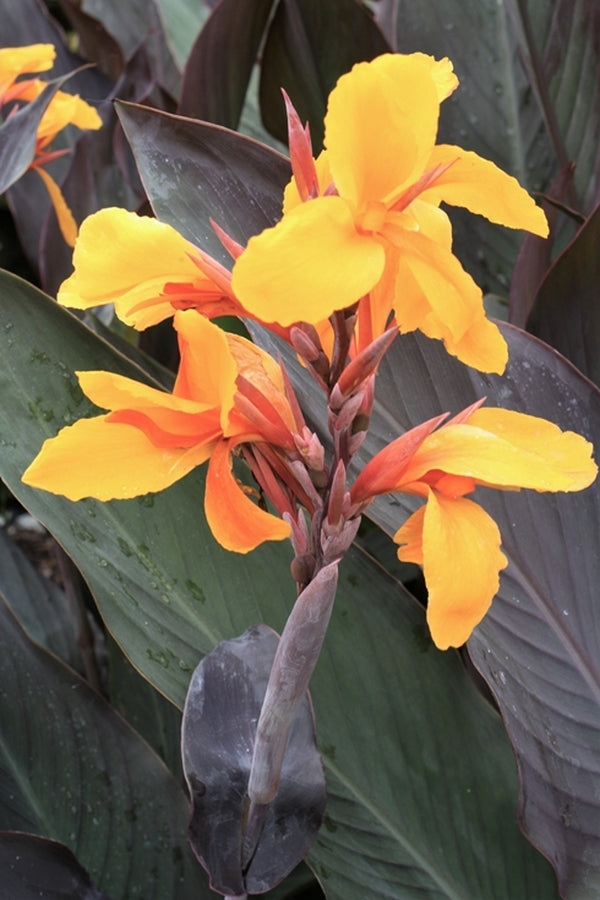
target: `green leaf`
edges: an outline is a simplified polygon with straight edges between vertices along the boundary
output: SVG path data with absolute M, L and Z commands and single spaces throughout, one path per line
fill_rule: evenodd
M 456 653 L 437 653 L 428 639 L 421 607 L 373 561 L 353 549 L 344 561 L 332 621 L 312 684 L 318 739 L 326 767 L 328 806 L 326 822 L 309 857 L 330 897 L 363 900 L 367 896 L 548 900 L 556 896 L 553 875 L 546 861 L 529 846 L 515 825 L 516 781 L 511 752 L 501 722 L 473 688 Z M 90 412 L 70 376 L 74 368 L 105 368 L 140 378 L 143 374 L 46 297 L 12 276 L 0 277 L 0 390 L 4 399 L 0 413 L 0 471 L 13 492 L 47 525 L 80 566 L 110 630 L 139 670 L 177 704 L 182 704 L 192 668 L 215 644 L 263 620 L 279 632 L 294 601 L 287 546 L 270 544 L 246 557 L 228 554 L 215 544 L 202 517 L 202 479 L 199 471 L 161 494 L 136 501 L 76 504 L 20 485 L 20 475 L 47 436 L 65 422 Z
M 64 593 L 55 583 L 44 577 L 35 569 L 17 545 L 6 536 L 4 530 L 0 530 L 0 592 L 29 636 L 80 673 L 85 672 L 80 648 L 77 644 L 73 619 Z
M 30 831 L 65 843 L 89 872 L 94 882 L 113 897 L 178 898 L 209 897 L 206 881 L 187 848 L 185 835 L 188 805 L 183 791 L 143 741 L 71 670 L 30 642 L 4 603 L 0 603 L 0 717 L 3 725 L 0 752 L 0 829 Z
M 556 495 L 531 492 L 478 491 L 477 498 L 499 524 L 509 568 L 501 576 L 500 589 L 489 612 L 468 643 L 470 653 L 498 701 L 518 759 L 521 782 L 521 816 L 527 833 L 556 867 L 565 898 L 591 896 L 600 890 L 600 799 L 592 787 L 600 776 L 600 668 L 598 657 L 597 585 L 600 579 L 597 536 L 600 525 L 600 486 L 598 482 L 583 492 Z M 551 348 L 512 326 L 502 326 L 510 348 L 510 361 L 504 376 L 488 376 L 467 368 L 446 354 L 441 344 L 417 334 L 398 337 L 379 369 L 374 410 L 369 432 L 356 460 L 357 469 L 393 437 L 443 411 L 457 412 L 485 395 L 488 405 L 515 409 L 552 420 L 563 427 L 583 434 L 600 448 L 600 392 Z M 367 514 L 391 536 L 420 502 L 403 494 L 376 498 Z M 253 326 L 253 333 L 270 352 L 281 352 L 304 409 L 311 395 L 310 378 L 287 347 L 275 343 L 270 335 Z M 324 433 L 325 419 L 316 417 L 314 404 L 309 408 L 318 428 Z

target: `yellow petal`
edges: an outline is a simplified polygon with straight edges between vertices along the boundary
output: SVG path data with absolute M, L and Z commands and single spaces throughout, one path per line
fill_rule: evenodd
M 76 241 L 78 231 L 76 222 L 70 210 L 58 185 L 48 173 L 42 167 L 35 167 L 35 170 L 43 181 L 47 190 L 55 212 L 61 233 L 68 246 L 73 247 Z
M 125 424 L 107 422 L 106 415 L 82 420 L 61 430 L 57 436 L 45 441 L 39 453 L 23 475 L 24 484 L 62 495 L 73 501 L 88 497 L 104 501 L 112 499 L 127 499 L 150 492 L 158 492 L 168 487 L 207 459 L 211 448 L 205 446 L 174 450 L 155 447 L 140 430 Z
M 114 301 L 116 314 L 126 323 L 142 329 L 173 315 L 173 306 L 163 292 L 166 283 L 190 282 L 198 278 L 199 270 L 190 258 L 196 249 L 171 227 L 154 219 L 143 217 L 119 208 L 107 208 L 91 215 L 82 223 L 73 256 L 74 272 L 60 287 L 57 300 L 63 305 L 79 309 L 87 309 Z M 136 311 L 135 306 L 149 300 L 155 301 L 155 305 L 146 306 Z
M 429 471 L 441 471 L 473 478 L 480 484 L 514 489 L 527 488 L 543 491 L 570 491 L 584 489 L 596 478 L 597 468 L 592 459 L 593 446 L 581 436 L 573 432 L 562 432 L 560 428 L 547 420 L 512 411 L 493 408 L 476 409 L 465 424 L 450 424 L 441 428 L 426 438 L 415 454 L 405 474 L 406 481 L 418 481 Z
M 38 130 L 38 137 L 45 142 L 49 142 L 63 129 L 68 125 L 74 125 L 81 129 L 98 130 L 102 125 L 102 120 L 96 110 L 78 96 L 58 91 L 52 99 L 41 120 Z
M 439 145 L 434 148 L 427 166 L 432 168 L 440 164 L 452 163 L 434 183 L 431 188 L 421 194 L 421 199 L 437 204 L 441 201 L 457 206 L 465 207 L 470 211 L 484 216 L 493 222 L 508 227 L 526 230 L 543 237 L 548 236 L 548 224 L 543 211 L 513 177 L 504 172 L 490 161 L 459 147 L 448 145 Z
M 393 236 L 396 247 L 394 255 L 388 254 L 391 264 L 397 264 L 397 287 L 394 300 L 396 319 L 400 331 L 405 333 L 418 329 L 430 338 L 442 340 L 448 352 L 465 363 L 486 372 L 503 373 L 508 357 L 507 345 L 498 328 L 485 317 L 481 291 L 453 254 L 423 234 L 402 230 Z
M 251 238 L 246 249 L 236 261 L 232 277 L 232 289 L 247 311 L 262 320 L 286 326 L 301 321 L 316 323 L 328 318 L 334 310 L 346 308 L 361 298 L 379 279 L 383 270 L 385 255 L 382 246 L 368 235 L 361 235 L 355 230 L 351 209 L 341 197 L 328 196 L 314 199 L 294 208 L 276 225 Z
M 234 405 L 235 383 L 238 373 L 238 368 L 226 334 L 223 330 L 193 310 L 176 312 L 174 319 L 174 326 L 179 335 L 180 361 L 177 377 L 173 391 L 176 397 L 209 404 L 219 409 L 222 430 L 226 432 L 229 424 L 229 415 Z
M 231 464 L 231 451 L 235 443 L 228 441 L 221 441 L 216 445 L 209 463 L 206 480 L 205 509 L 207 521 L 216 540 L 227 550 L 243 553 L 249 552 L 267 540 L 281 540 L 290 536 L 291 530 L 289 525 L 283 520 L 259 508 L 244 491 L 233 475 Z
M 315 167 L 319 189 L 319 194 L 322 195 L 332 182 L 332 177 L 327 156 L 326 151 L 322 151 L 315 161 Z M 300 197 L 294 178 L 292 178 L 284 190 L 283 210 L 284 214 L 288 213 L 291 209 L 303 202 Z
M 357 208 L 369 201 L 388 201 L 401 193 L 404 188 L 422 174 L 436 139 L 440 101 L 440 86 L 438 65 L 432 57 L 418 53 L 410 55 L 386 54 L 370 62 L 357 63 L 348 74 L 341 77 L 330 95 L 325 120 L 325 144 L 333 177 L 339 193 Z
M 481 620 L 489 608 L 499 586 L 499 573 L 508 563 L 500 549 L 501 537 L 496 523 L 474 502 L 465 498 L 449 499 L 430 491 L 427 503 L 416 524 L 405 526 L 395 535 L 395 542 L 408 544 L 398 550 L 399 559 L 422 562 L 428 593 L 427 619 L 434 643 L 441 649 L 461 646 L 469 637 L 473 629 Z M 421 525 L 421 560 L 417 559 L 419 525 Z
M 34 44 L 20 47 L 6 47 L 0 48 L 0 102 L 5 91 L 19 75 L 32 74 L 48 70 L 53 67 L 56 54 L 55 47 L 51 44 Z

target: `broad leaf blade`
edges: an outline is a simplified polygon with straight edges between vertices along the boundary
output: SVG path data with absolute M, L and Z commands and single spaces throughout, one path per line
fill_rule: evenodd
M 108 896 L 94 887 L 88 874 L 65 845 L 25 833 L 4 831 L 0 833 L 0 868 L 3 874 L 2 891 L 6 897 L 17 897 L 21 900 L 36 900 L 40 897 L 59 897 L 63 900 L 109 900 Z
M 278 641 L 276 633 L 263 624 L 249 629 L 241 636 L 221 643 L 198 665 L 192 677 L 184 708 L 182 736 L 182 752 L 185 772 L 193 805 L 190 826 L 190 840 L 194 851 L 208 872 L 212 888 L 226 895 L 258 894 L 274 887 L 304 858 L 315 838 L 322 821 L 326 803 L 326 790 L 322 764 L 316 748 L 313 713 L 309 697 L 305 695 L 291 728 L 283 763 L 278 794 L 267 809 L 255 850 L 247 867 L 243 866 L 245 825 L 248 812 L 247 790 L 255 743 L 256 730 Z
M 291 175 L 289 163 L 282 155 L 250 139 L 221 127 L 156 111 L 132 104 L 119 103 L 117 108 L 124 129 L 133 151 L 144 186 L 157 217 L 173 225 L 189 240 L 226 265 L 231 266 L 232 262 L 210 224 L 211 218 L 237 241 L 244 244 L 252 234 L 259 232 L 281 216 L 283 190 Z
M 385 896 L 405 896 L 476 897 L 487 900 L 549 900 L 556 895 L 551 868 L 524 840 L 515 823 L 516 783 L 511 751 L 499 720 L 472 688 L 455 653 L 437 654 L 428 640 L 421 608 L 371 560 L 352 550 L 344 561 L 332 621 L 311 687 L 329 791 L 328 818 L 309 857 L 332 899 L 363 900 L 370 890 Z M 142 373 L 88 331 L 73 317 L 18 279 L 4 275 L 1 280 L 0 329 L 0 388 L 4 401 L 0 414 L 1 474 L 34 514 L 45 521 L 81 567 L 108 625 L 138 669 L 177 704 L 182 705 L 191 673 L 201 656 L 219 642 L 262 620 L 280 631 L 293 602 L 287 547 L 270 545 L 244 558 L 224 552 L 213 542 L 201 515 L 203 495 L 200 472 L 159 495 L 137 501 L 75 504 L 20 485 L 20 475 L 45 438 L 64 422 L 89 412 L 70 375 L 75 368 L 103 368 L 140 378 Z
M 37 136 L 37 130 L 41 120 L 52 99 L 65 79 L 46 86 L 41 94 L 33 101 L 17 111 L 6 120 L 0 128 L 0 195 L 10 188 L 27 171 L 35 155 Z
M 142 896 L 158 900 L 209 897 L 207 886 L 186 845 L 185 828 L 188 807 L 183 791 L 143 741 L 72 671 L 29 641 L 4 603 L 0 603 L 0 715 L 3 738 L 0 753 L 0 829 L 23 830 L 41 834 L 66 844 L 90 873 L 95 883 L 115 897 Z
M 260 103 L 263 122 L 268 131 L 281 141 L 287 144 L 287 124 L 281 88 L 286 90 L 303 121 L 309 123 L 315 156 L 323 147 L 323 123 L 328 97 L 338 78 L 358 62 L 371 59 L 391 49 L 368 10 L 354 0 L 291 0 L 281 0 L 270 24 L 262 57 L 260 85 Z
M 600 205 L 591 215 L 548 273 L 536 296 L 535 303 L 527 324 L 528 330 L 557 349 L 598 385 L 600 384 L 600 360 L 597 352 L 600 342 L 600 255 L 598 251 L 600 244 Z

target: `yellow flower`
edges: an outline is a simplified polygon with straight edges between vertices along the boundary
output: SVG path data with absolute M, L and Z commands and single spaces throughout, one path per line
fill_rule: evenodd
M 42 166 L 68 151 L 62 150 L 54 152 L 47 149 L 58 133 L 71 124 L 81 129 L 95 130 L 101 127 L 102 121 L 96 110 L 77 95 L 73 95 L 57 90 L 42 117 L 37 130 L 35 158 L 29 167 L 38 173 L 46 188 L 56 213 L 59 226 L 67 245 L 74 246 L 77 233 L 77 225 L 57 183 Z M 22 47 L 4 48 L 0 50 L 0 108 L 9 103 L 20 103 L 34 101 L 48 85 L 45 81 L 35 78 L 23 78 L 24 75 L 49 70 L 54 65 L 55 49 L 51 44 L 39 44 Z
M 74 271 L 60 286 L 57 297 L 59 303 L 70 308 L 89 309 L 110 303 L 114 304 L 116 315 L 128 325 L 141 330 L 173 316 L 177 310 L 194 309 L 209 319 L 225 315 L 250 317 L 232 292 L 230 272 L 187 240 L 169 224 L 119 208 L 105 208 L 87 217 L 82 224 L 74 246 L 73 261 Z M 275 325 L 267 327 L 287 338 L 287 330 Z
M 493 163 L 459 147 L 435 144 L 440 105 L 458 85 L 450 62 L 418 53 L 409 55 L 387 54 L 367 63 L 360 63 L 340 79 L 330 96 L 325 121 L 325 152 L 317 161 L 317 195 L 309 197 L 299 185 L 287 190 L 283 218 L 273 227 L 252 238 L 234 266 L 232 285 L 242 304 L 256 316 L 288 325 L 300 319 L 315 324 L 327 319 L 334 310 L 349 307 L 371 292 L 369 316 L 376 322 L 387 322 L 392 311 L 401 332 L 419 329 L 430 337 L 442 339 L 448 351 L 466 363 L 490 372 L 503 372 L 508 350 L 497 328 L 485 318 L 480 290 L 453 254 L 451 223 L 439 203 L 463 206 L 497 223 L 545 236 L 549 230 L 543 213 L 515 179 L 501 171 Z
M 426 497 L 426 504 L 416 511 L 394 535 L 400 559 L 422 565 L 428 590 L 427 618 L 433 640 L 440 649 L 463 644 L 486 613 L 499 586 L 499 573 L 508 563 L 500 548 L 501 537 L 496 523 L 480 506 L 465 496 L 480 486 L 512 490 L 527 488 L 539 491 L 578 491 L 590 485 L 596 477 L 597 468 L 591 456 L 593 446 L 581 436 L 572 432 L 562 432 L 554 423 L 521 413 L 494 408 L 480 408 L 476 404 L 446 424 L 438 427 L 444 417 L 438 417 L 404 434 L 369 461 L 354 483 L 350 493 L 354 503 L 363 504 L 377 494 L 397 491 Z
M 192 311 L 176 312 L 174 323 L 180 340 L 181 362 L 172 394 L 116 374 L 100 371 L 77 372 L 82 390 L 94 404 L 109 411 L 105 414 L 77 421 L 46 441 L 22 477 L 26 484 L 77 500 L 88 496 L 101 500 L 129 498 L 163 490 L 208 460 L 205 499 L 206 518 L 216 539 L 227 549 L 245 553 L 267 540 L 279 540 L 290 536 L 290 527 L 284 520 L 258 507 L 232 474 L 232 454 L 239 445 L 268 442 L 273 446 L 293 451 L 294 414 L 287 402 L 281 371 L 269 355 L 239 336 L 227 334 L 206 319 Z M 238 407 L 240 393 L 253 400 Z

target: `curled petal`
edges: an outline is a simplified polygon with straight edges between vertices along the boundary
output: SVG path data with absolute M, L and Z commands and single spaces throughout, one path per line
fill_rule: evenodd
M 497 525 L 483 509 L 467 498 L 449 499 L 430 491 L 426 506 L 413 515 L 395 535 L 394 540 L 401 545 L 398 551 L 399 559 L 420 563 L 423 567 L 428 593 L 427 619 L 433 641 L 440 650 L 462 645 L 488 610 L 499 586 L 499 573 L 508 563 L 500 548 L 501 539 Z
M 23 480 L 27 485 L 65 496 L 73 501 L 88 497 L 104 501 L 115 499 L 126 499 L 165 489 L 206 460 L 211 450 L 210 446 L 195 446 L 189 449 L 173 449 L 156 447 L 141 430 L 128 424 L 107 422 L 107 415 L 81 420 L 61 430 L 56 437 L 46 440 L 37 456 L 23 475 Z
M 494 408 L 483 408 L 475 411 L 464 424 L 449 424 L 427 437 L 412 459 L 405 473 L 406 480 L 417 481 L 426 476 L 428 472 L 443 472 L 470 477 L 480 484 L 511 489 L 528 488 L 540 491 L 570 491 L 584 489 L 596 478 L 597 467 L 592 458 L 593 446 L 581 436 L 573 432 L 562 432 L 560 428 L 547 420 L 513 411 Z
M 207 471 L 205 499 L 205 512 L 209 526 L 215 538 L 225 549 L 246 554 L 267 540 L 281 540 L 290 536 L 291 529 L 288 523 L 258 507 L 239 484 L 232 471 L 231 452 L 235 444 L 235 441 L 220 441 L 214 448 Z
M 501 374 L 505 368 L 508 357 L 507 345 L 497 326 L 485 318 L 481 291 L 453 254 L 444 247 L 419 232 L 402 231 L 393 235 L 396 255 L 392 258 L 397 266 L 397 288 L 394 301 L 395 314 L 399 329 L 403 334 L 418 329 L 431 338 L 442 340 L 448 352 L 460 359 L 464 363 L 478 368 L 483 371 Z
M 86 218 L 82 224 L 73 255 L 74 272 L 60 287 L 57 300 L 63 305 L 79 309 L 87 309 L 114 301 L 116 314 L 127 324 L 143 329 L 173 315 L 174 309 L 170 297 L 163 292 L 167 283 L 186 283 L 198 281 L 199 270 L 190 257 L 196 249 L 171 227 L 148 217 L 142 217 L 120 208 L 106 208 Z M 204 276 L 200 276 L 203 281 L 210 282 Z
M 232 278 L 232 290 L 250 313 L 263 321 L 275 321 L 284 326 L 303 321 L 314 324 L 328 318 L 334 311 L 352 305 L 378 281 L 383 271 L 385 255 L 383 248 L 374 238 L 357 233 L 349 205 L 338 196 L 318 197 L 295 207 L 276 225 L 251 238 L 245 251 L 235 263 Z
M 548 236 L 548 225 L 545 214 L 515 178 L 502 171 L 494 163 L 460 147 L 449 145 L 437 145 L 433 150 L 428 165 L 434 166 L 452 163 L 420 198 L 436 204 L 443 201 L 452 205 L 464 207 L 473 212 L 484 216 L 494 223 L 513 228 L 523 229 L 543 237 Z

